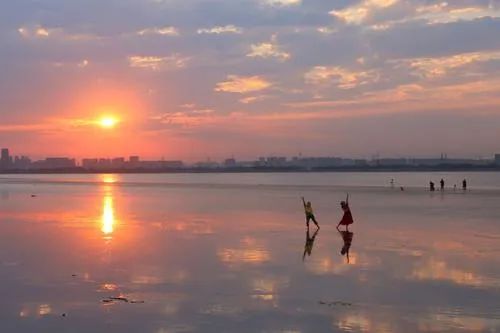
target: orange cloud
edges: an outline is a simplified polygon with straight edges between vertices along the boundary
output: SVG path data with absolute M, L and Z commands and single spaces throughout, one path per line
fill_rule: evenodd
M 163 70 L 184 68 L 189 60 L 189 57 L 184 57 L 178 54 L 174 54 L 166 57 L 152 56 L 129 56 L 128 59 L 130 67 L 145 69 L 156 71 Z
M 427 58 L 415 58 L 392 61 L 408 66 L 413 69 L 415 74 L 424 78 L 435 78 L 445 76 L 448 71 L 468 65 L 477 62 L 483 62 L 493 60 L 500 60 L 500 51 L 494 52 L 477 52 L 454 55 L 449 57 Z
M 395 88 L 378 91 L 365 92 L 357 96 L 341 99 L 298 102 L 284 104 L 289 107 L 308 110 L 303 112 L 290 112 L 289 117 L 295 118 L 314 119 L 344 117 L 354 117 L 366 115 L 394 113 L 392 112 L 433 111 L 455 109 L 462 112 L 467 112 L 474 108 L 478 113 L 480 108 L 485 109 L 494 107 L 500 103 L 500 81 L 496 79 L 454 84 L 441 86 L 412 84 L 399 86 Z M 276 115 L 278 117 L 286 117 L 288 113 Z M 321 111 L 310 112 L 315 109 Z
M 285 52 L 281 50 L 279 45 L 277 43 L 277 39 L 276 35 L 273 35 L 270 42 L 266 42 L 258 44 L 251 44 L 251 52 L 246 57 L 255 57 L 268 58 L 273 57 L 278 59 L 281 61 L 286 61 L 291 57 L 290 53 Z
M 375 82 L 379 79 L 379 74 L 376 70 L 364 71 L 352 71 L 336 66 L 315 66 L 304 75 L 306 83 L 310 84 L 319 85 L 324 84 L 328 85 L 334 83 L 339 89 L 349 89 L 369 83 Z
M 83 41 L 100 39 L 103 38 L 92 34 L 74 34 L 66 32 L 63 28 L 50 28 L 39 25 L 34 26 L 24 26 L 17 29 L 18 33 L 25 39 L 43 39 L 54 38 L 59 40 L 70 41 Z
M 365 0 L 359 4 L 352 6 L 346 8 L 338 11 L 334 10 L 330 12 L 330 15 L 334 16 L 349 24 L 360 24 L 366 20 L 370 15 L 374 11 L 392 6 L 398 2 L 398 0 Z
M 234 75 L 230 75 L 227 77 L 227 81 L 217 83 L 215 91 L 220 92 L 242 93 L 246 93 L 259 91 L 264 90 L 272 86 L 272 83 L 263 78 L 259 76 L 248 76 L 246 77 Z
M 484 17 L 500 17 L 500 10 L 492 6 L 485 6 L 481 7 L 477 6 L 463 7 L 455 7 L 447 2 L 442 2 L 438 4 L 422 6 L 416 8 L 416 19 L 426 19 L 431 24 L 446 23 L 455 22 L 461 20 L 465 20 L 469 21 Z

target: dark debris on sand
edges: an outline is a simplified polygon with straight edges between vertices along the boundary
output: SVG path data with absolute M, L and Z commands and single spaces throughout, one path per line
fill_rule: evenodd
M 352 306 L 352 303 L 340 301 L 329 302 L 319 301 L 318 303 L 322 305 L 326 305 L 330 307 L 337 306 L 341 306 L 348 307 Z
M 129 300 L 129 299 L 125 297 L 120 296 L 118 297 L 109 297 L 100 301 L 103 303 L 110 303 L 121 302 L 135 304 L 142 304 L 146 302 L 142 300 Z

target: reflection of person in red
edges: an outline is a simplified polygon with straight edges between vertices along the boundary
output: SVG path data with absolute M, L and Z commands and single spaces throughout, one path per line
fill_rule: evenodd
M 339 227 L 341 225 L 345 225 L 346 227 L 346 231 L 349 231 L 348 226 L 354 222 L 353 219 L 350 209 L 348 201 L 349 197 L 348 193 L 347 196 L 346 201 L 342 201 L 341 203 L 341 207 L 344 213 L 344 214 L 340 222 L 338 223 L 337 228 L 340 232 Z
M 344 243 L 342 248 L 341 251 L 341 255 L 346 255 L 347 261 L 348 264 L 349 262 L 349 251 L 352 243 L 353 237 L 353 233 L 348 231 L 340 231 L 339 229 L 339 233 L 340 233 Z

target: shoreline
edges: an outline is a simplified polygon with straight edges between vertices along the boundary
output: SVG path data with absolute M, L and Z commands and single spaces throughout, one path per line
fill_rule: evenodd
M 306 169 L 302 168 L 282 167 L 277 168 L 269 167 L 243 168 L 193 168 L 171 169 L 104 169 L 100 170 L 94 169 L 73 168 L 67 169 L 48 169 L 26 170 L 1 170 L 0 175 L 35 174 L 102 174 L 106 173 L 125 174 L 219 174 L 230 173 L 228 174 L 241 173 L 319 173 L 337 172 L 341 173 L 346 172 L 370 172 L 374 173 L 389 172 L 485 172 L 500 172 L 500 165 L 480 166 L 440 166 L 424 167 L 420 166 L 402 167 L 344 167 L 316 168 Z

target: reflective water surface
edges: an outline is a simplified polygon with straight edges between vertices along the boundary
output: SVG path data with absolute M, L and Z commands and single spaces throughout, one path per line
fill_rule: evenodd
M 500 332 L 500 185 L 478 186 L 465 193 L 448 187 L 445 192 L 430 193 L 423 187 L 389 188 L 387 175 L 360 174 L 350 183 L 351 174 L 305 174 L 305 181 L 300 174 L 260 175 L 195 175 L 191 181 L 188 175 L 156 175 L 0 176 L 0 332 L 389 332 Z M 346 190 L 351 194 L 349 201 L 355 222 L 349 228 L 350 233 L 340 233 L 335 227 L 343 214 L 338 203 L 345 198 Z M 311 201 L 321 230 L 312 225 L 307 231 L 301 196 Z M 496 173 L 472 175 L 486 185 L 488 178 L 499 179 Z M 471 175 L 445 174 L 450 183 Z M 407 174 L 407 179 L 423 179 L 422 175 Z M 340 182 L 320 181 L 340 177 Z M 439 180 L 444 174 L 435 174 L 434 179 Z M 361 184 L 360 179 L 371 180 Z

